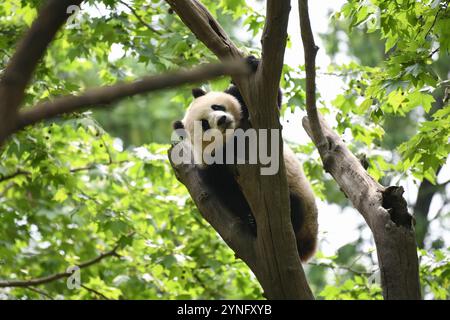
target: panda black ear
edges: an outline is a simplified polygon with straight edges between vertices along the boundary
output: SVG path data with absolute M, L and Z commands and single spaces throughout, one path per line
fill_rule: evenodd
M 174 121 L 172 125 L 173 125 L 173 129 L 176 130 L 180 129 L 184 129 L 184 125 L 181 120 L 176 120 L 178 121 Z
M 192 89 L 192 95 L 195 97 L 193 98 L 197 98 L 206 94 L 206 93 L 203 89 L 199 88 L 196 88 Z

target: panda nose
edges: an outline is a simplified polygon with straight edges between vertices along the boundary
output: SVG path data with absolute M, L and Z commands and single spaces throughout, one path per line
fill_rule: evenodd
M 227 118 L 224 114 L 224 116 L 221 116 L 218 121 L 217 124 L 218 126 L 222 126 L 227 122 Z

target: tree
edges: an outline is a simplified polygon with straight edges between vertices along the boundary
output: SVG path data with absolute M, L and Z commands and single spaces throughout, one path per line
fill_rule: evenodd
M 89 221 L 97 240 L 90 253 L 111 235 L 120 234 L 115 242 L 107 241 L 113 249 L 78 264 L 91 266 L 90 261 L 100 262 L 105 257 L 122 257 L 119 252 L 132 244 L 131 256 L 137 257 L 146 242 L 133 240 L 136 233 L 145 233 L 145 204 L 150 188 L 153 195 L 163 196 L 168 193 L 148 186 L 145 173 L 152 174 L 151 182 L 158 181 L 154 174 L 167 178 L 166 164 L 157 166 L 147 161 L 152 155 L 142 155 L 142 149 L 134 154 L 122 154 L 111 149 L 112 142 L 94 121 L 75 117 L 74 126 L 52 124 L 35 129 L 26 126 L 81 109 L 107 105 L 133 95 L 230 74 L 244 96 L 255 128 L 281 129 L 276 103 L 277 92 L 283 69 L 283 59 L 286 43 L 290 1 L 267 1 L 262 44 L 262 62 L 256 74 L 249 74 L 242 62 L 227 62 L 245 57 L 206 7 L 197 0 L 166 1 L 171 7 L 168 15 L 151 6 L 147 9 L 168 24 L 177 20 L 171 17 L 174 11 L 205 46 L 224 63 L 199 67 L 191 70 L 145 78 L 135 82 L 118 84 L 87 91 L 77 96 L 63 96 L 52 100 L 37 102 L 33 108 L 18 109 L 27 98 L 25 90 L 35 70 L 58 31 L 68 18 L 66 11 L 69 6 L 80 5 L 81 1 L 58 1 L 48 0 L 6 65 L 0 83 L 0 142 L 18 131 L 4 147 L 2 158 L 11 167 L 18 164 L 25 154 L 27 168 L 19 167 L 1 174 L 0 183 L 5 185 L 1 195 L 7 199 L 5 212 L 13 212 L 18 206 L 17 199 L 28 197 L 21 209 L 39 206 L 39 202 L 50 197 L 41 189 L 47 181 L 38 181 L 40 176 L 45 177 L 54 193 L 51 197 L 64 211 L 75 207 L 73 214 L 80 215 L 78 223 Z M 309 20 L 307 1 L 299 0 L 300 24 L 305 55 L 306 86 L 305 91 L 307 116 L 303 124 L 320 154 L 324 170 L 330 173 L 344 193 L 362 215 L 372 231 L 376 242 L 384 299 L 420 299 L 419 271 L 412 216 L 408 212 L 401 186 L 384 187 L 369 173 L 380 173 L 371 168 L 367 171 L 317 111 L 315 81 L 316 74 L 315 57 L 317 51 Z M 288 192 L 283 162 L 277 175 L 261 177 L 258 166 L 235 165 L 239 183 L 256 219 L 259 235 L 254 239 L 234 212 L 226 211 L 219 199 L 209 194 L 194 165 L 174 166 L 177 177 L 187 188 L 202 215 L 255 274 L 267 298 L 309 299 L 313 297 L 297 253 L 289 216 Z M 361 115 L 374 105 L 376 110 L 367 116 L 380 118 L 380 110 L 386 113 L 421 107 L 429 112 L 430 96 L 420 91 L 424 85 L 435 85 L 425 64 L 438 52 L 433 46 L 439 40 L 441 53 L 449 48 L 444 38 L 448 21 L 446 3 L 434 2 L 430 8 L 414 2 L 379 1 L 375 5 L 349 1 L 341 11 L 353 26 L 371 22 L 371 29 L 380 29 L 387 39 L 386 50 L 392 50 L 385 69 L 352 66 L 363 76 L 364 95 L 370 96 L 358 107 Z M 403 171 L 411 170 L 418 178 L 432 178 L 448 157 L 448 145 L 440 143 L 421 144 L 429 137 L 431 127 L 438 142 L 449 138 L 447 106 L 439 109 L 418 134 L 401 148 L 405 161 L 397 167 Z M 126 2 L 121 2 L 139 24 L 139 30 L 127 31 L 125 36 L 113 36 L 104 24 L 99 27 L 102 37 L 92 32 L 92 43 L 121 41 L 143 57 L 149 56 L 140 52 L 145 46 L 136 35 L 157 38 L 163 32 L 144 21 L 141 1 L 135 1 L 134 6 Z M 76 161 L 62 157 L 58 144 L 79 133 L 84 139 L 73 148 L 92 152 Z M 120 290 L 108 287 L 99 276 L 90 278 L 86 291 L 102 298 L 119 298 Z M 68 271 L 44 278 L 21 280 L 8 279 L 0 281 L 0 287 L 30 287 L 71 275 Z M 90 171 L 88 184 L 95 189 L 94 193 L 83 192 L 83 180 L 67 176 Z M 172 254 L 161 258 L 164 266 L 171 268 L 174 263 L 182 261 L 182 257 Z M 191 266 L 192 278 L 203 286 L 203 291 L 213 290 L 210 282 L 202 281 Z M 37 210 L 51 222 L 54 203 L 46 201 L 47 210 Z M 187 281 L 181 269 L 173 268 L 171 272 L 188 287 L 192 284 Z M 411 43 L 418 28 L 426 31 L 425 40 Z M 336 101 L 337 107 L 343 111 L 353 99 L 346 97 Z M 27 220 L 19 223 L 13 213 L 3 219 L 17 225 L 30 224 Z M 113 180 L 116 173 L 119 180 L 130 181 L 122 188 Z M 103 227 L 99 228 L 89 214 L 98 215 Z M 155 283 L 153 290 L 160 297 L 165 290 Z M 54 226 L 71 224 L 65 215 Z M 16 192 L 21 185 L 34 186 L 30 191 Z M 134 204 L 126 193 L 132 190 L 136 192 Z M 153 220 L 153 228 L 158 229 L 163 218 Z M 167 58 L 151 56 L 157 61 L 168 64 Z M 231 8 L 238 14 L 244 5 L 238 4 Z M 129 212 L 141 212 L 137 218 L 129 219 Z M 179 23 L 175 33 L 187 34 Z M 113 26 L 117 29 L 129 27 L 126 22 Z M 375 24 L 377 8 L 384 12 Z M 21 249 L 23 246 L 12 246 L 8 254 Z M 64 258 L 75 263 L 80 257 L 71 256 Z M 422 14 L 420 23 L 413 17 L 416 12 Z M 204 47 L 197 43 L 200 52 L 208 56 Z M 145 273 L 146 263 L 135 268 Z M 161 49 L 161 39 L 151 50 Z M 113 175 L 111 181 L 105 177 L 105 171 Z M 52 164 L 53 159 L 63 160 L 61 164 Z M 171 181 L 167 179 L 160 185 L 169 186 Z M 162 270 L 154 268 L 153 274 L 161 274 Z M 155 243 L 148 239 L 150 248 L 155 248 Z M 147 275 L 146 279 L 157 279 L 155 275 Z M 396 32 L 403 34 L 405 38 L 400 40 Z M 435 158 L 429 159 L 430 152 L 435 152 Z M 47 151 L 39 154 L 37 146 Z M 223 4 L 224 12 L 232 10 Z M 419 144 L 426 152 L 417 151 Z M 344 118 L 340 125 L 345 128 L 346 122 Z M 151 252 L 150 258 L 161 252 Z M 48 143 L 50 134 L 55 141 Z M 120 14 L 113 19 L 124 19 Z M 176 48 L 180 53 L 187 48 Z M 359 127 L 348 125 L 352 130 Z

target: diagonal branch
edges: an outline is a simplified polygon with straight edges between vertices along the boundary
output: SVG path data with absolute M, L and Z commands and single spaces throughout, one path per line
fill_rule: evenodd
M 110 300 L 110 299 L 100 292 L 94 289 L 81 284 L 82 289 L 83 288 L 89 292 L 94 294 L 100 297 L 105 300 Z
M 188 83 L 197 82 L 208 80 L 221 76 L 232 74 L 232 75 L 245 74 L 248 70 L 246 63 L 239 61 L 236 61 L 223 64 L 210 64 L 198 67 L 188 71 L 181 71 L 143 78 L 135 82 L 119 84 L 89 90 L 79 96 L 69 96 L 61 97 L 51 101 L 41 103 L 32 108 L 20 112 L 15 130 L 19 130 L 31 124 L 63 114 L 72 112 L 91 107 L 107 106 L 120 100 L 135 95 L 177 86 Z
M 0 126 L 0 143 L 8 135 L 13 128 L 18 109 L 23 100 L 25 90 L 39 61 L 43 56 L 48 46 L 55 36 L 58 31 L 68 18 L 67 9 L 70 5 L 79 5 L 83 0 L 49 0 L 40 12 L 38 17 L 19 44 L 16 51 L 12 57 L 3 74 L 0 81 L 0 119 L 2 119 L 2 126 Z
M 5 287 L 26 287 L 35 286 L 55 281 L 64 278 L 70 277 L 72 274 L 72 272 L 66 272 L 68 271 L 47 276 L 33 279 L 25 280 L 0 280 L 0 288 Z M 113 256 L 118 256 L 117 251 L 120 248 L 118 243 L 113 249 L 107 252 L 103 253 L 96 257 L 90 260 L 83 262 L 77 266 L 81 269 L 86 268 L 100 262 L 104 259 Z
M 136 18 L 139 22 L 153 32 L 159 35 L 161 35 L 161 32 L 157 30 L 149 24 L 146 22 L 144 20 L 132 6 L 126 2 L 122 0 L 119 0 L 117 1 L 126 7 L 127 7 Z
M 315 45 L 309 19 L 307 0 L 299 0 L 302 39 L 305 51 L 306 73 L 306 80 L 308 85 L 306 109 L 308 116 L 303 119 L 303 126 L 319 150 L 325 170 L 330 173 L 347 197 L 364 218 L 373 233 L 376 246 L 381 275 L 384 299 L 421 299 L 417 251 L 412 220 L 407 210 L 407 204 L 403 197 L 403 188 L 391 186 L 386 188 L 382 186 L 371 177 L 363 167 L 358 159 L 350 151 L 342 140 L 327 124 L 317 111 L 315 104 L 315 57 L 317 49 Z
M 316 75 L 316 65 L 315 61 L 318 49 L 315 43 L 310 22 L 308 10 L 308 0 L 299 0 L 300 27 L 302 40 L 304 49 L 305 63 L 305 70 L 307 75 L 306 82 L 306 108 L 311 129 L 311 131 L 315 142 L 316 140 L 320 155 L 324 153 L 324 148 L 327 148 L 327 143 L 321 128 L 321 126 L 316 105 L 316 85 L 315 81 Z
M 243 55 L 230 39 L 227 34 L 220 25 L 205 7 L 198 0 L 165 0 L 177 14 L 188 28 L 195 34 L 197 38 L 207 46 L 216 56 L 222 60 L 243 57 Z

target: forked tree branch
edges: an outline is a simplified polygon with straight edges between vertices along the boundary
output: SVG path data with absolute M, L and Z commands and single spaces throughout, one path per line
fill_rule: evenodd
M 162 89 L 171 88 L 185 84 L 209 80 L 224 75 L 241 75 L 249 72 L 248 67 L 243 61 L 234 61 L 222 64 L 208 64 L 186 71 L 181 71 L 146 77 L 131 83 L 125 83 L 93 89 L 87 91 L 78 96 L 65 96 L 49 101 L 41 103 L 29 109 L 26 109 L 19 114 L 15 130 L 19 130 L 27 126 L 43 120 L 52 118 L 59 115 L 93 107 L 109 106 L 113 103 L 125 98 Z
M 67 8 L 72 5 L 79 5 L 83 0 L 49 0 L 45 6 L 41 9 L 37 18 L 18 45 L 17 49 L 6 67 L 0 80 L 0 117 L 1 121 L 0 130 L 0 142 L 4 140 L 6 136 L 10 134 L 14 127 L 17 115 L 17 111 L 23 100 L 25 88 L 30 81 L 33 73 L 38 63 L 46 51 L 48 46 L 55 36 L 58 31 L 68 18 Z
M 309 22 L 307 0 L 299 0 L 300 24 L 307 66 L 306 71 L 306 80 L 309 84 L 307 93 L 307 104 L 306 108 L 308 116 L 303 119 L 303 126 L 319 150 L 325 170 L 331 174 L 347 197 L 364 218 L 373 233 L 377 250 L 378 260 L 380 268 L 384 299 L 421 299 L 417 252 L 412 219 L 407 210 L 406 202 L 402 196 L 404 190 L 400 187 L 391 187 L 385 188 L 375 181 L 367 172 L 356 157 L 351 153 L 342 140 L 326 123 L 324 119 L 319 115 L 315 106 L 315 78 L 314 61 L 317 50 L 312 35 L 311 27 Z
M 260 175 L 259 166 L 239 165 L 235 167 L 237 180 L 256 220 L 257 228 L 257 236 L 254 242 L 254 260 L 241 256 L 254 272 L 265 291 L 265 296 L 274 299 L 314 299 L 307 282 L 298 255 L 289 212 L 289 197 L 284 165 L 284 161 L 280 161 L 278 174 L 267 176 Z M 286 31 L 290 6 L 290 0 L 268 0 L 267 15 L 263 44 L 262 62 L 256 74 L 237 78 L 233 77 L 249 109 L 253 128 L 280 129 L 279 115 L 276 103 L 276 98 L 283 62 L 286 39 Z M 221 59 L 242 55 L 217 22 L 198 0 L 166 0 L 182 20 L 203 43 Z M 195 185 L 178 172 L 181 182 L 186 185 L 194 200 L 203 193 L 201 181 Z M 227 219 L 219 219 L 217 225 L 210 222 L 219 233 L 227 223 Z M 246 240 L 233 239 L 238 247 L 245 246 Z M 241 251 L 230 245 L 239 256 Z M 282 151 L 282 139 L 280 134 L 279 146 Z M 201 211 L 214 210 L 204 208 L 199 207 Z M 232 238 L 241 236 L 235 233 Z M 192 167 L 193 171 L 199 170 Z
M 9 287 L 27 287 L 40 285 L 55 281 L 64 278 L 70 277 L 74 273 L 67 271 L 65 272 L 57 273 L 49 276 L 37 278 L 26 280 L 0 280 L 0 288 Z M 103 253 L 96 257 L 90 260 L 84 262 L 77 265 L 80 269 L 86 268 L 100 262 L 104 259 L 108 257 L 114 256 L 118 256 L 117 251 L 120 248 L 118 243 L 113 249 L 107 252 Z

